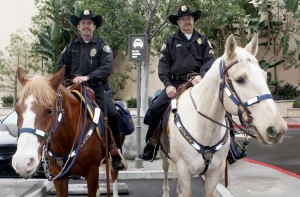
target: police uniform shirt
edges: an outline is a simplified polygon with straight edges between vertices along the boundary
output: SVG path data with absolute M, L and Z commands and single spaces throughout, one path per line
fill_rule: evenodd
M 76 39 L 68 44 L 62 52 L 59 58 L 57 65 L 57 70 L 60 70 L 65 64 L 66 66 L 65 79 L 73 79 L 76 75 L 86 76 L 90 77 L 88 83 L 96 83 L 105 82 L 112 71 L 113 54 L 110 48 L 101 37 L 96 37 L 92 38 L 92 40 L 88 42 L 84 42 L 79 36 Z
M 214 61 L 214 54 L 211 46 L 208 41 L 206 37 L 194 30 L 193 35 L 189 41 L 184 34 L 179 30 L 179 31 L 168 37 L 166 41 L 161 50 L 162 56 L 159 61 L 158 68 L 158 72 L 160 80 L 162 81 L 165 87 L 172 85 L 172 75 L 180 76 L 181 75 L 186 75 L 193 71 L 199 73 L 203 77 L 212 65 Z

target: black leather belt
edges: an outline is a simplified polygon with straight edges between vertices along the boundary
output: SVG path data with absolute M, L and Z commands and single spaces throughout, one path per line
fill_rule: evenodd
M 87 83 L 89 87 L 97 86 L 103 84 L 101 82 L 91 83 L 87 82 L 89 83 Z
M 171 75 L 172 80 L 181 81 L 188 81 L 189 77 L 189 74 L 184 74 L 186 75 Z

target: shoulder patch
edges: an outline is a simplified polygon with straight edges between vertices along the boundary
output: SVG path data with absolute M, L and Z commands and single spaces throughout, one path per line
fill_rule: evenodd
M 61 53 L 61 54 L 65 52 L 66 50 L 66 46 Z
M 108 53 L 112 53 L 112 51 L 110 47 L 108 46 L 110 45 L 105 45 L 103 48 L 104 51 Z
M 211 43 L 207 40 L 208 44 L 210 47 L 211 49 L 212 47 Z

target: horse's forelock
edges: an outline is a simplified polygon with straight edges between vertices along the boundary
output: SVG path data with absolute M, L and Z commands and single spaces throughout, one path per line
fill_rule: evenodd
M 56 99 L 56 94 L 55 92 L 50 85 L 48 80 L 45 77 L 41 76 L 35 76 L 24 86 L 21 92 L 19 100 L 20 103 L 24 103 L 27 98 L 31 95 L 32 95 L 35 97 L 36 101 L 42 105 L 45 105 L 52 102 L 52 101 Z
M 249 62 L 249 61 L 255 64 L 257 64 L 257 60 L 256 57 L 251 54 L 243 48 L 239 47 L 237 47 L 235 53 L 236 57 L 235 58 L 240 62 Z

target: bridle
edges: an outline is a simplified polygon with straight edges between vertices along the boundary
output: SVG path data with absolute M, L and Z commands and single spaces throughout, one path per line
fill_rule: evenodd
M 267 99 L 273 99 L 272 95 L 270 94 L 265 94 L 258 96 L 252 98 L 245 102 L 243 102 L 237 92 L 236 92 L 232 82 L 228 74 L 228 70 L 233 67 L 233 66 L 239 62 L 238 60 L 233 61 L 233 62 L 226 66 L 223 60 L 224 59 L 222 59 L 219 64 L 220 77 L 219 94 L 219 99 L 222 105 L 224 106 L 224 91 L 227 95 L 234 103 L 238 108 L 238 114 L 239 120 L 242 126 L 243 126 L 247 129 L 242 129 L 246 134 L 251 135 L 249 132 L 253 127 L 253 116 L 248 107 L 255 104 Z M 243 113 L 247 113 L 246 114 L 247 119 L 245 120 L 243 116 Z
M 21 128 L 17 131 L 19 135 L 23 133 L 30 133 L 36 135 L 45 139 L 48 141 L 51 136 L 56 130 L 58 126 L 61 121 L 63 113 L 62 102 L 62 97 L 61 93 L 59 89 L 57 89 L 57 98 L 56 107 L 54 113 L 58 115 L 54 116 L 53 117 L 51 123 L 52 121 L 52 123 L 49 131 L 43 131 L 38 129 L 30 128 Z M 53 124 L 55 117 L 56 117 L 55 123 Z
M 66 154 L 62 156 L 59 156 L 52 151 L 50 147 L 52 139 L 52 137 L 61 121 L 64 112 L 63 108 L 62 99 L 62 95 L 60 89 L 57 89 L 57 98 L 56 105 L 53 118 L 52 119 L 50 129 L 47 131 L 42 131 L 37 129 L 29 128 L 23 128 L 19 129 L 19 135 L 22 133 L 30 133 L 41 137 L 46 140 L 46 144 L 42 148 L 42 156 L 41 160 L 44 166 L 45 175 L 47 176 L 49 181 L 59 178 L 63 176 L 68 172 L 75 162 L 78 155 L 79 151 L 86 143 L 98 125 L 100 119 L 101 113 L 101 109 L 97 106 L 95 107 L 92 121 L 86 133 L 84 132 L 87 119 L 88 115 L 88 111 L 91 107 L 88 102 L 88 100 L 93 101 L 87 91 L 86 84 L 82 84 L 84 94 L 83 97 L 84 101 L 80 100 L 80 106 L 84 105 L 84 118 L 79 139 L 77 146 L 76 148 L 75 145 L 76 140 L 74 140 L 73 145 L 71 149 L 69 154 Z M 47 158 L 47 154 L 54 159 L 57 165 L 61 167 L 61 171 L 58 175 L 54 175 L 50 174 L 49 167 L 49 163 Z M 76 133 L 80 130 L 77 125 Z M 81 115 L 81 111 L 80 109 L 79 118 Z M 72 158 L 71 162 L 68 161 Z
M 62 106 L 62 95 L 59 88 L 58 90 L 57 88 L 57 97 L 56 106 L 54 111 L 54 115 L 52 118 L 51 122 L 50 127 L 47 131 L 43 131 L 38 129 L 32 128 L 21 128 L 17 131 L 19 136 L 23 133 L 30 133 L 42 138 L 42 139 L 46 141 L 45 145 L 42 146 L 42 156 L 41 160 L 44 168 L 44 172 L 45 174 L 48 178 L 50 180 L 49 164 L 47 158 L 46 160 L 46 155 L 48 151 L 48 148 L 51 143 L 52 139 L 52 136 L 55 132 L 62 119 L 64 111 Z

